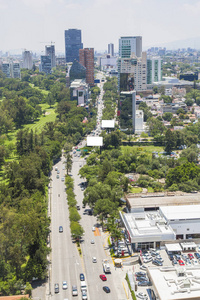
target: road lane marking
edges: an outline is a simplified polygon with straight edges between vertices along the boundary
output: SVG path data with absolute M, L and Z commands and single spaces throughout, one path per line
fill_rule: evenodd
M 101 234 L 99 228 L 96 228 L 94 232 L 94 235 L 97 236 L 101 236 Z
M 129 299 L 128 294 L 125 287 L 124 282 L 122 282 L 126 295 L 127 299 Z

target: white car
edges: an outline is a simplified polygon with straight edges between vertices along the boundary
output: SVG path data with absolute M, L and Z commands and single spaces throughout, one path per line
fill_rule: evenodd
M 91 244 L 95 244 L 95 242 L 92 238 L 91 243 Z
M 146 300 L 148 299 L 148 296 L 144 293 L 140 292 L 136 294 L 137 297 L 141 299 Z
M 93 226 L 92 229 L 93 232 L 97 229 Z
M 197 260 L 192 260 L 192 261 L 194 265 L 199 265 L 199 264 Z
M 93 263 L 97 263 L 97 261 L 96 257 L 92 257 L 92 261 Z
M 63 290 L 64 290 L 68 288 L 67 283 L 66 281 L 63 281 L 63 286 L 62 284 Z
M 146 270 L 148 268 L 144 265 L 141 265 L 140 268 L 142 270 Z

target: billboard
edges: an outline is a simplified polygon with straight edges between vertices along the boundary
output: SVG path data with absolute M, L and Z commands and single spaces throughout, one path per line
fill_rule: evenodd
M 115 120 L 114 119 L 112 120 L 102 120 L 102 124 L 101 127 L 104 128 L 114 128 L 115 124 Z
M 103 137 L 87 137 L 87 146 L 103 146 Z

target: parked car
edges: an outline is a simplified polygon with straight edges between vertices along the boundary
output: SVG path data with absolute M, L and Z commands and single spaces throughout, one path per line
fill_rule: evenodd
M 188 252 L 188 256 L 190 260 L 193 259 L 194 259 L 194 258 L 193 254 L 189 253 Z
M 146 270 L 147 268 L 144 264 L 140 266 L 141 271 L 142 270 Z
M 172 261 L 174 258 L 173 254 L 168 254 L 170 260 Z
M 152 285 L 150 281 L 140 281 L 139 283 L 138 281 L 138 286 L 151 286 Z
M 184 266 L 186 264 L 182 261 L 184 260 L 178 260 L 179 265 Z
M 154 264 L 158 266 L 163 266 L 163 263 L 160 261 L 156 259 L 152 261 L 152 264 Z
M 144 293 L 140 292 L 136 294 L 137 297 L 141 299 L 146 300 L 148 299 L 148 296 Z
M 192 263 L 195 265 L 199 265 L 198 261 L 197 260 L 193 260 Z
M 177 265 L 179 263 L 174 259 L 172 262 L 173 265 Z
M 194 254 L 197 259 L 200 259 L 200 254 L 196 252 Z
M 140 281 L 141 282 L 149 280 L 148 279 L 145 275 L 144 277 L 138 276 L 140 277 L 136 277 L 136 281 Z
M 146 272 L 138 271 L 140 272 L 136 272 L 135 275 L 138 276 L 146 276 Z

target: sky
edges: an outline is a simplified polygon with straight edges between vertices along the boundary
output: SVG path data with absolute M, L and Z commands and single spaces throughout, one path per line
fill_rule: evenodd
M 196 48 L 194 38 L 200 37 L 199 27 L 200 29 L 200 0 L 0 0 L 0 50 L 7 51 L 14 49 L 22 50 L 43 51 L 46 44 L 50 44 L 51 41 L 55 43 L 56 52 L 64 52 L 64 30 L 71 28 L 82 29 L 82 40 L 84 48 L 91 47 L 98 51 L 106 50 L 108 43 L 114 43 L 115 51 L 118 51 L 118 41 L 121 36 L 134 36 L 141 35 L 143 40 L 143 49 L 154 46 L 163 46 L 174 41 L 189 39 L 193 40 L 188 47 Z

